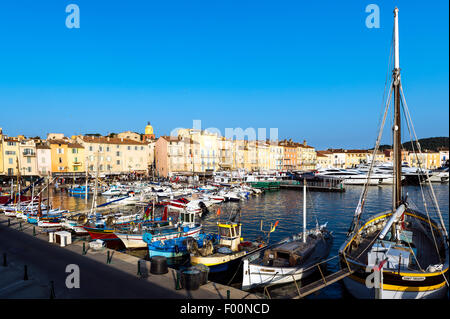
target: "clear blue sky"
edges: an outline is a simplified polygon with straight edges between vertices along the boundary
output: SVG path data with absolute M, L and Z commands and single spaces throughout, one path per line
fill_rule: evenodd
M 228 0 L 114 1 L 78 0 L 28 1 L 1 1 L 0 6 L 0 126 L 7 135 L 46 136 L 50 131 L 68 134 L 106 133 L 130 130 L 142 133 L 147 121 L 151 121 L 157 136 L 168 134 L 174 127 L 192 127 L 192 120 L 202 119 L 202 128 L 216 127 L 224 133 L 226 128 L 279 128 L 279 138 L 305 139 L 319 150 L 330 147 L 365 148 L 374 146 L 380 117 L 393 21 L 393 8 L 399 6 L 401 64 L 403 84 L 418 137 L 449 136 L 449 36 L 448 1 L 303 1 Z M 67 4 L 76 3 L 80 9 L 80 29 L 68 29 L 65 25 Z M 366 5 L 376 3 L 380 9 L 380 29 L 366 29 Z M 389 132 L 384 141 L 389 143 Z

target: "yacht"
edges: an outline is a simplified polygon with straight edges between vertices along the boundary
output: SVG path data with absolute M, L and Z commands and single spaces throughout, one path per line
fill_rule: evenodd
M 370 181 L 367 174 L 359 170 L 355 169 L 345 169 L 329 168 L 327 169 L 320 169 L 315 175 L 316 177 L 323 178 L 327 178 L 342 179 L 343 184 L 350 185 L 365 185 L 368 181 L 370 185 L 380 185 L 384 178 L 392 178 L 392 176 L 384 175 L 379 175 L 375 174 L 370 176 Z

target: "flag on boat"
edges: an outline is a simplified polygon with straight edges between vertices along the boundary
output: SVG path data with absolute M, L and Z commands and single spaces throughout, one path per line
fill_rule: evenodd
M 273 226 L 270 232 L 270 233 L 274 231 L 275 231 L 276 228 L 279 222 L 280 221 L 276 221 L 276 222 Z
M 217 216 L 219 216 L 221 212 L 219 207 L 217 211 Z
M 355 216 L 359 216 L 361 213 L 362 210 L 361 197 L 358 203 L 358 205 L 355 211 Z

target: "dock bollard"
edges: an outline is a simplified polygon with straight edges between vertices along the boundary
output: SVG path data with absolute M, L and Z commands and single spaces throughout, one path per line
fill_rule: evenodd
M 19 222 L 19 230 L 22 231 L 22 224 L 23 223 Z
M 137 275 L 140 276 L 142 275 L 140 269 L 140 260 L 138 260 L 137 263 Z
M 36 233 L 35 226 L 33 226 L 33 236 L 36 236 Z
M 82 255 L 86 255 L 86 251 L 85 242 L 83 242 L 83 248 Z
M 24 265 L 24 279 L 22 280 L 28 280 L 28 276 L 27 265 Z
M 8 218 L 8 227 L 10 227 L 10 218 Z
M 7 267 L 7 257 L 6 253 L 3 253 L 3 267 Z
M 175 289 L 178 290 L 182 289 L 181 287 L 180 280 L 181 282 L 180 277 L 180 273 L 178 270 L 176 273 L 176 285 Z
M 54 281 L 50 281 L 50 299 L 54 299 L 55 297 L 54 285 Z
M 230 299 L 230 290 L 227 290 L 227 299 Z
M 111 255 L 109 249 L 107 252 L 107 264 L 111 264 L 112 257 L 112 253 Z

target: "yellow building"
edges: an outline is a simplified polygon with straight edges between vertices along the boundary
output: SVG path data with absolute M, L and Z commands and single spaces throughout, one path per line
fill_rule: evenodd
M 329 151 L 323 150 L 325 151 L 317 151 L 316 158 L 317 156 L 317 169 L 322 168 L 326 169 L 327 168 L 332 168 L 333 166 L 333 153 Z
M 352 149 L 350 150 L 346 150 L 345 155 L 345 167 L 348 168 L 353 168 L 361 164 L 367 163 L 368 159 L 369 151 L 365 150 Z M 380 155 L 382 154 L 381 152 Z
M 435 169 L 441 166 L 441 161 L 439 152 L 425 150 L 420 153 L 409 152 L 409 159 L 408 163 L 409 163 L 411 167 L 420 167 L 424 169 Z
M 5 174 L 4 170 L 4 166 L 3 161 L 4 161 L 3 154 L 3 136 L 2 129 L 0 126 L 0 175 L 4 175 Z
M 296 144 L 298 145 L 297 149 L 298 153 L 297 158 L 297 169 L 299 169 L 303 171 L 308 171 L 315 170 L 316 168 L 317 155 L 314 147 L 310 146 L 307 145 L 306 140 L 304 140 L 302 144 Z
M 68 146 L 70 141 L 67 139 L 58 139 L 54 138 L 54 139 L 47 140 L 50 148 L 51 158 L 51 171 L 53 175 L 60 173 L 65 173 L 69 172 L 68 154 L 69 150 Z
M 85 172 L 85 159 L 84 148 L 81 144 L 74 142 L 68 144 L 67 155 L 68 172 L 77 173 L 81 173 Z
M 262 171 L 262 170 L 266 171 L 270 169 L 270 146 L 269 144 L 265 142 L 258 141 L 256 142 L 257 152 L 257 165 L 256 170 Z
M 221 138 L 218 134 L 209 132 L 205 130 L 191 129 L 179 129 L 177 133 L 178 138 L 188 141 L 192 141 L 193 147 L 193 158 L 195 167 L 195 171 L 205 174 L 208 173 L 208 174 L 220 169 L 219 162 L 220 164 L 220 142 Z
M 149 146 L 147 142 L 141 142 L 123 138 L 112 137 L 82 136 L 77 136 L 76 141 L 84 147 L 84 165 L 91 174 L 96 171 L 98 166 L 98 170 L 101 175 L 117 175 L 126 173 L 147 174 L 149 163 Z
M 19 143 L 20 143 L 19 139 L 15 137 L 11 137 L 3 136 L 2 144 L 3 164 L 3 171 L 4 175 L 9 176 L 17 176 L 21 171 L 19 159 L 20 154 Z

